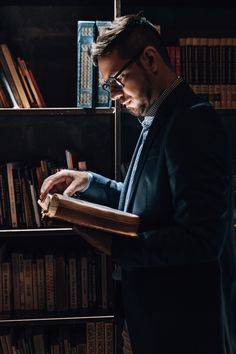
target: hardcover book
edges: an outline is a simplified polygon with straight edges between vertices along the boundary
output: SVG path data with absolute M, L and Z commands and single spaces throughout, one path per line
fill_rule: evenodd
M 94 95 L 93 95 L 95 80 L 95 68 L 93 64 L 91 56 L 89 55 L 89 51 L 95 39 L 95 21 L 78 21 L 78 70 L 77 93 L 77 107 L 82 108 L 94 108 Z
M 6 44 L 0 44 L 0 62 L 9 83 L 9 84 L 14 91 L 14 95 L 19 107 L 26 108 L 30 108 L 30 105 L 21 82 L 20 79 L 14 60 Z
M 97 67 L 96 70 L 97 70 L 96 74 L 97 84 L 96 90 L 97 89 L 95 101 L 95 106 L 97 107 L 110 108 L 111 106 L 111 101 L 110 94 L 102 88 L 102 84 L 101 83 L 102 79 L 99 71 Z M 110 24 L 111 26 L 111 21 L 96 21 L 97 32 L 99 36 L 102 32 L 107 26 L 108 28 Z
M 138 237 L 139 216 L 131 213 L 121 211 L 113 208 L 71 197 L 64 196 L 56 193 L 52 195 L 49 193 L 44 201 L 38 201 L 38 202 L 42 209 L 42 214 L 43 218 L 54 218 L 66 221 L 70 223 L 88 227 L 89 228 L 96 229 L 115 234 L 132 237 Z

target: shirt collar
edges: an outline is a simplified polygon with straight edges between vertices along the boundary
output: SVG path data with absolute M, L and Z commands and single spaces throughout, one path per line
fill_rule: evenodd
M 160 96 L 156 99 L 148 111 L 145 117 L 140 117 L 139 120 L 144 130 L 145 129 L 149 129 L 153 121 L 153 120 L 157 113 L 160 107 L 163 102 L 170 94 L 183 80 L 181 77 L 178 77 L 168 88 L 164 90 Z

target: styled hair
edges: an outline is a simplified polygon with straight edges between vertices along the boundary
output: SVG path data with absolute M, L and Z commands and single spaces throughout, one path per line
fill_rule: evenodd
M 143 12 L 139 12 L 141 13 L 122 16 L 117 18 L 111 23 L 110 27 L 106 27 L 97 38 L 91 49 L 91 55 L 92 55 L 94 64 L 97 65 L 99 57 L 109 54 L 115 49 L 118 51 L 119 56 L 123 59 L 127 59 L 133 56 L 148 45 L 152 45 L 158 52 L 165 63 L 169 66 L 171 66 L 167 50 L 163 44 L 159 33 L 154 25 L 143 16 Z

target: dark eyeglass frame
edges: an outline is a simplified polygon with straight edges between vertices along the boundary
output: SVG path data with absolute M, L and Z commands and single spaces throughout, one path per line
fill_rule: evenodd
M 143 51 L 143 49 L 142 49 L 129 60 L 114 76 L 110 76 L 102 85 L 102 88 L 109 93 L 110 93 L 110 87 L 113 86 L 114 90 L 122 90 L 124 86 L 124 85 L 118 78 L 122 73 L 125 69 L 126 69 L 134 62 L 135 62 L 142 53 Z

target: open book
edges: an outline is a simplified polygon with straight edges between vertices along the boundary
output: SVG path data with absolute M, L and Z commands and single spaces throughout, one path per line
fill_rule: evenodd
M 96 229 L 116 234 L 132 237 L 137 237 L 139 222 L 139 216 L 137 215 L 117 210 L 113 208 L 71 197 L 69 197 L 56 193 L 54 194 L 48 194 L 44 201 L 39 200 L 38 203 L 42 209 L 42 214 L 43 218 L 47 217 L 54 218 L 66 221 L 70 223 L 85 226 L 89 228 Z

